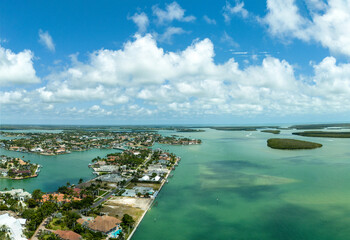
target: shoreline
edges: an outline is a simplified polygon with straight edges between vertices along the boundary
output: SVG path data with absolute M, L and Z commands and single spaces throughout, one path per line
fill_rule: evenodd
M 168 180 L 168 178 L 171 173 L 175 168 L 174 167 L 178 166 L 178 162 L 179 162 L 181 158 L 175 162 L 174 166 L 168 173 L 163 180 L 159 189 L 156 195 L 149 204 L 147 208 L 142 215 L 137 223 L 133 229 L 133 230 L 128 237 L 127 240 L 131 240 L 132 237 L 138 228 L 143 219 L 149 210 L 151 210 L 152 207 L 154 202 L 165 184 Z
M 13 178 L 1 176 L 0 179 L 18 180 L 22 180 L 27 179 L 34 178 L 38 177 L 40 170 L 41 165 L 37 164 L 37 166 L 36 170 L 35 170 L 33 175 L 24 177 L 19 177 Z

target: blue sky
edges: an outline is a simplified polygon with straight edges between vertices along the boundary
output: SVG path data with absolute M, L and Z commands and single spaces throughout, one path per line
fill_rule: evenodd
M 0 89 L 1 123 L 56 124 L 214 124 L 274 123 L 348 121 L 350 114 L 350 31 L 350 0 L 300 0 L 190 1 L 25 1 L 16 2 L 3 0 L 0 9 Z

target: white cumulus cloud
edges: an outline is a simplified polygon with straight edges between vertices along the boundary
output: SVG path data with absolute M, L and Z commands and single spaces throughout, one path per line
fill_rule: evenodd
M 0 85 L 22 84 L 26 84 L 39 83 L 40 79 L 36 76 L 36 72 L 33 66 L 33 62 L 34 54 L 29 50 L 25 50 L 19 53 L 15 53 L 8 49 L 6 49 L 0 46 Z
M 314 71 L 308 76 L 297 76 L 293 64 L 285 60 L 268 56 L 259 61 L 241 66 L 232 58 L 225 62 L 219 64 L 214 61 L 215 54 L 214 45 L 209 39 L 194 40 L 192 44 L 180 51 L 173 52 L 165 50 L 158 46 L 156 40 L 152 35 L 147 34 L 144 36 L 136 35 L 134 39 L 125 43 L 121 49 L 116 50 L 104 49 L 93 52 L 86 61 L 80 62 L 76 56 L 68 67 L 52 73 L 45 78 L 47 84 L 35 90 L 29 91 L 7 91 L 1 93 L 2 112 L 11 111 L 13 106 L 18 101 L 27 103 L 21 106 L 25 109 L 37 109 L 37 111 L 47 111 L 79 117 L 86 116 L 98 117 L 105 116 L 123 118 L 127 119 L 135 116 L 172 118 L 183 117 L 203 117 L 207 115 L 219 115 L 224 114 L 247 117 L 256 115 L 283 116 L 299 114 L 333 114 L 350 112 L 350 64 L 338 63 L 334 57 L 326 57 L 321 62 L 312 64 Z
M 295 38 L 308 42 L 313 41 L 317 42 L 331 51 L 335 53 L 350 56 L 350 2 L 347 0 L 329 0 L 325 2 L 324 1 L 312 0 L 307 1 L 308 11 L 308 17 L 302 16 L 297 5 L 295 0 L 287 0 L 283 1 L 275 0 L 267 0 L 267 7 L 268 13 L 263 19 L 272 35 L 284 38 L 288 37 Z

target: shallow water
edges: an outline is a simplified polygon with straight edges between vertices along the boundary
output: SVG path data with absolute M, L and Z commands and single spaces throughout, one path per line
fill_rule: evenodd
M 138 240 L 157 239 L 217 239 L 302 240 L 346 240 L 350 239 L 350 139 L 309 138 L 298 136 L 291 136 L 291 131 L 283 130 L 280 135 L 258 132 L 248 132 L 218 131 L 206 128 L 206 132 L 175 133 L 171 131 L 160 131 L 165 135 L 178 135 L 203 139 L 203 144 L 190 146 L 171 146 L 159 144 L 155 146 L 171 151 L 182 157 L 180 164 L 157 198 L 158 205 L 149 210 L 132 239 Z M 53 191 L 67 182 L 77 183 L 80 178 L 88 179 L 93 177 L 92 172 L 87 166 L 94 157 L 102 156 L 115 151 L 98 149 L 55 156 L 47 156 L 9 151 L 0 148 L 0 153 L 15 157 L 21 157 L 44 166 L 37 178 L 16 181 L 0 179 L 0 188 L 24 188 L 29 191 L 39 188 L 45 191 Z M 271 149 L 266 146 L 266 140 L 273 137 L 289 137 L 322 143 L 323 147 L 319 149 L 309 150 L 287 151 Z
M 350 147 L 350 139 L 309 138 L 296 136 L 292 138 L 318 142 L 323 144 L 323 148 L 310 150 L 287 151 L 270 149 L 266 145 L 266 139 L 273 137 L 291 137 L 291 131 L 283 130 L 281 135 L 273 135 L 268 133 L 220 131 L 207 129 L 205 133 L 181 133 L 181 135 L 201 138 L 204 144 L 196 146 L 162 146 L 182 157 L 180 165 L 175 171 L 173 177 L 158 196 L 158 205 L 152 208 L 147 214 L 132 239 L 234 239 L 296 239 L 300 240 L 307 239 L 350 239 Z
M 31 153 L 26 153 L 10 151 L 0 148 L 0 155 L 5 155 L 13 157 L 17 157 L 42 165 L 41 171 L 37 177 L 28 179 L 20 180 L 0 179 L 0 189 L 9 188 L 7 189 L 16 188 L 23 188 L 27 191 L 31 192 L 36 189 L 40 189 L 43 191 L 55 191 L 60 186 L 64 185 L 68 182 L 72 184 L 77 184 L 80 178 L 86 180 L 94 177 L 92 169 L 88 168 L 88 165 L 92 159 L 98 156 L 104 157 L 107 153 L 117 152 L 117 150 L 109 149 L 96 149 L 80 152 L 73 152 L 69 154 L 51 156 L 47 156 Z

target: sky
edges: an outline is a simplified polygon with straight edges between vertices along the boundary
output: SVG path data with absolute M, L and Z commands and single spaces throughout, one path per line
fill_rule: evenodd
M 350 112 L 350 0 L 229 0 L 225 1 L 191 0 L 166 1 L 142 0 L 117 1 L 53 0 L 16 1 L 1 0 L 0 12 L 0 124 L 95 124 L 108 125 L 131 124 L 233 124 L 349 122 Z

